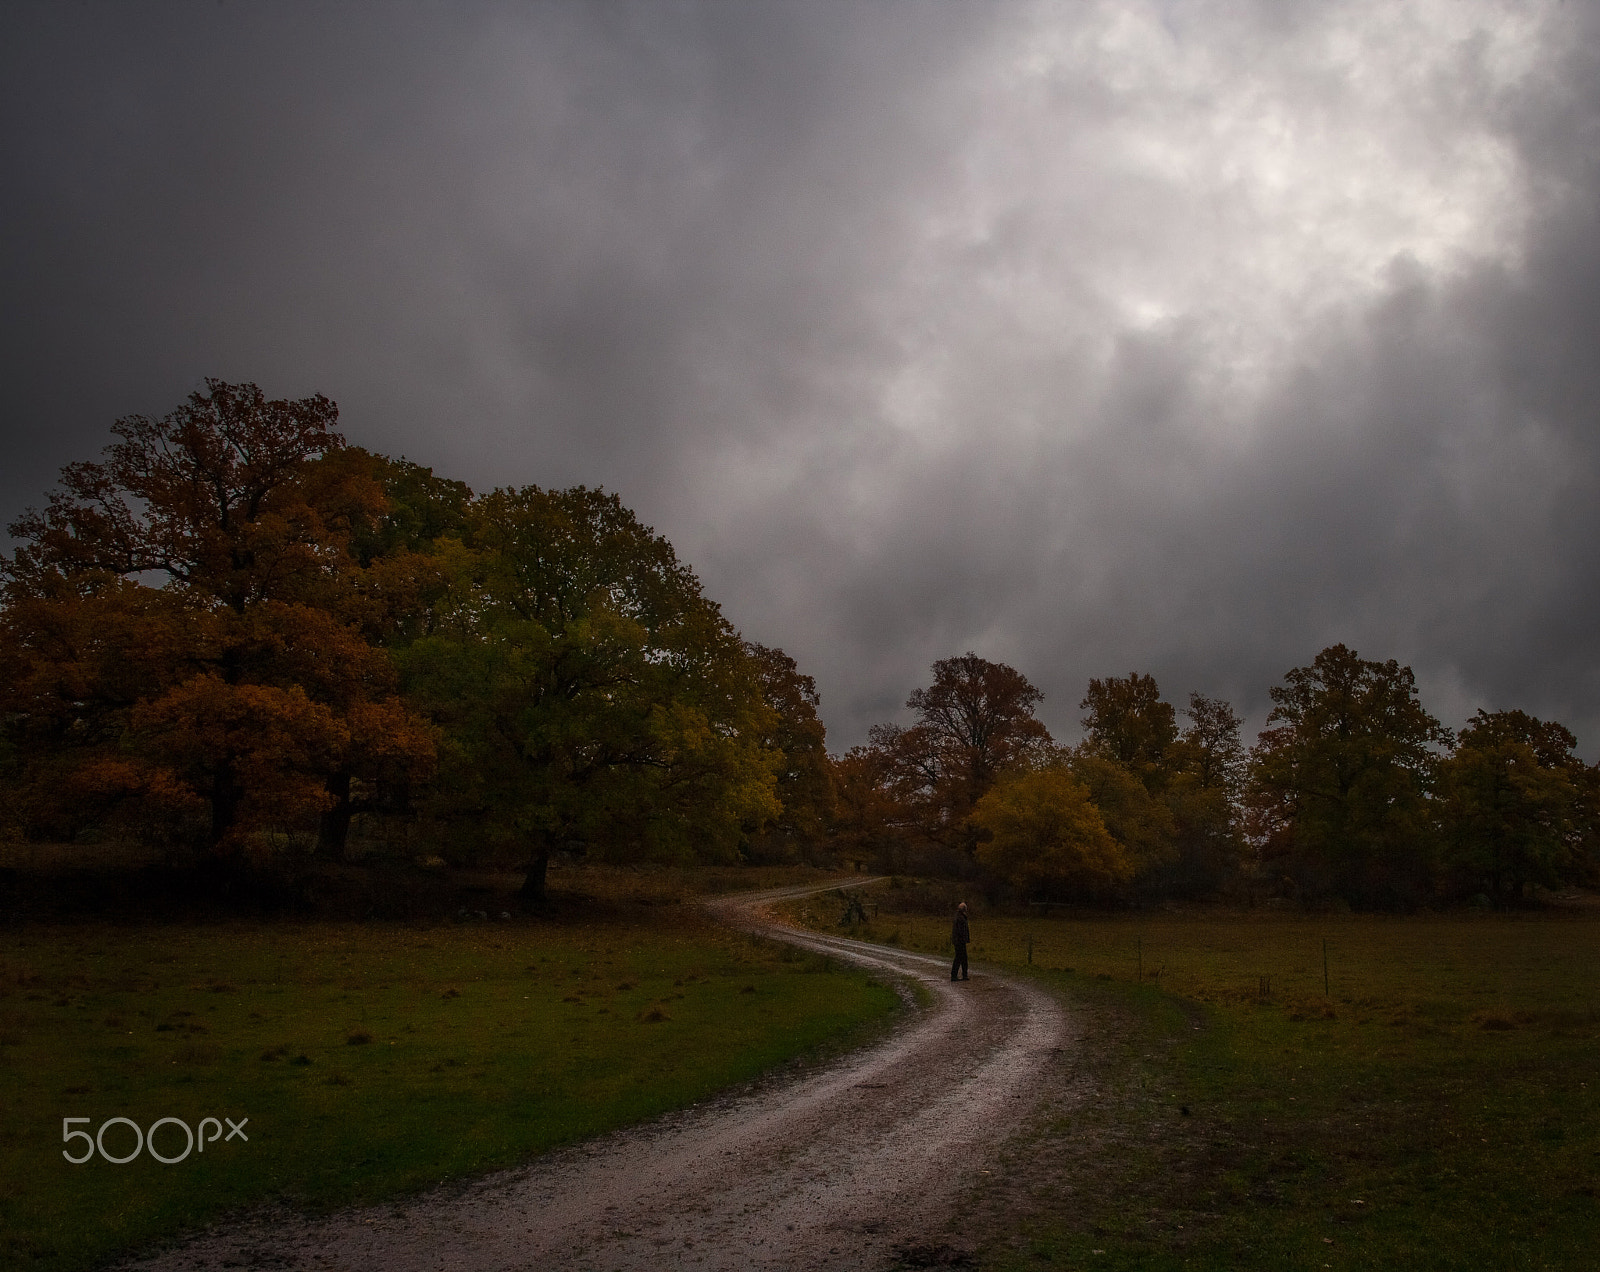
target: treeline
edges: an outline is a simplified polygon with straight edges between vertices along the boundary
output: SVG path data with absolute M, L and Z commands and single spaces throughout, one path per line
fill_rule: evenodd
M 5 562 L 0 637 L 0 798 L 10 834 L 46 839 L 123 838 L 232 863 L 348 853 L 353 822 L 460 862 L 526 865 L 528 894 L 540 895 L 552 853 L 673 862 L 790 855 L 824 834 L 830 776 L 815 686 L 783 652 L 743 641 L 670 547 L 612 495 L 596 490 L 499 489 L 480 495 L 423 467 L 347 445 L 328 399 L 268 400 L 256 386 L 213 382 L 164 419 L 124 418 L 101 462 L 69 464 L 43 512 L 30 511 L 9 528 L 20 545 Z
M 1367 660 L 1336 644 L 1270 690 L 1274 708 L 1256 746 L 1247 752 L 1231 705 L 1195 692 L 1179 713 L 1149 675 L 1093 679 L 1082 702 L 1084 741 L 1072 748 L 1055 743 L 1033 711 L 1042 696 L 1017 670 L 969 654 L 935 663 L 932 684 L 910 695 L 915 724 L 877 726 L 865 744 L 836 762 L 838 843 L 884 869 L 974 870 L 1030 899 L 1115 902 L 1166 897 L 1273 896 L 1378 909 L 1409 909 L 1435 902 L 1518 905 L 1533 889 L 1600 883 L 1600 767 L 1584 765 L 1567 728 L 1518 711 L 1478 712 L 1457 737 L 1424 709 L 1410 668 Z
M 616 861 L 810 861 L 971 875 L 1023 899 L 1120 903 L 1164 897 L 1272 895 L 1382 909 L 1461 901 L 1515 905 L 1534 887 L 1600 883 L 1600 770 L 1581 763 L 1568 730 L 1518 711 L 1482 712 L 1456 737 L 1421 706 L 1410 669 L 1332 646 L 1273 688 L 1269 725 L 1249 752 L 1230 704 L 1194 693 L 1180 712 L 1147 674 L 1089 681 L 1079 746 L 1057 745 L 1035 713 L 1042 696 L 1020 671 L 969 654 L 935 663 L 931 683 L 908 698 L 914 724 L 873 728 L 869 744 L 829 757 L 814 684 L 784 652 L 742 640 L 668 543 L 602 490 L 521 488 L 477 493 L 424 467 L 346 444 L 328 399 L 269 400 L 254 386 L 213 381 L 167 417 L 119 420 L 102 461 L 69 464 L 45 507 L 9 527 L 20 546 L 0 563 L 0 834 L 48 840 L 127 839 L 224 864 L 349 857 L 354 838 L 396 854 L 526 868 L 526 893 L 541 896 L 548 862 L 559 853 Z

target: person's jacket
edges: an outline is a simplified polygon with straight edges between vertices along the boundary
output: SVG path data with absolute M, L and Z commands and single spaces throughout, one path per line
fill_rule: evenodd
M 970 942 L 970 936 L 967 915 L 963 912 L 958 912 L 954 919 L 952 931 L 952 943 L 958 946 L 964 946 Z

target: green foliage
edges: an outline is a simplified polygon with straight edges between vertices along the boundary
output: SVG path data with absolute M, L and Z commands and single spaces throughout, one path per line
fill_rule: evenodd
M 1365 660 L 1341 644 L 1322 650 L 1311 666 L 1293 669 L 1270 692 L 1275 705 L 1251 759 L 1248 799 L 1263 857 L 1283 868 L 1310 896 L 1340 895 L 1354 904 L 1391 906 L 1417 903 L 1433 891 L 1436 854 L 1430 797 L 1440 750 L 1452 737 L 1419 703 L 1412 671 L 1392 660 L 1382 663 Z
M 1439 791 L 1446 861 L 1459 893 L 1483 893 L 1504 903 L 1520 902 L 1529 883 L 1552 888 L 1590 873 L 1589 846 L 1596 830 L 1585 793 L 1593 788 L 1593 775 L 1573 753 L 1577 741 L 1567 729 L 1517 711 L 1489 713 L 1480 710 L 1460 735 L 1455 753 L 1441 764 Z
M 1236 809 L 1243 759 L 1239 719 L 1228 703 L 1193 692 L 1185 712 L 1191 723 L 1180 734 L 1174 709 L 1162 699 L 1155 679 L 1136 673 L 1127 677 L 1092 680 L 1084 701 L 1086 738 L 1072 760 L 1075 769 L 1089 786 L 1113 836 L 1125 845 L 1137 865 L 1139 890 L 1146 893 L 1196 896 L 1215 893 L 1238 876 L 1245 852 Z
M 1174 770 L 1189 775 L 1198 789 L 1219 792 L 1230 800 L 1236 798 L 1243 785 L 1246 758 L 1240 735 L 1241 720 L 1227 702 L 1192 691 L 1185 713 L 1191 722 L 1169 753 L 1177 751 L 1176 758 L 1170 763 Z
M 364 564 L 403 552 L 427 553 L 443 539 L 464 539 L 468 532 L 467 514 L 473 491 L 463 482 L 438 476 L 432 469 L 401 458 L 395 459 L 350 447 L 351 453 L 366 458 L 376 479 L 380 480 L 387 500 L 382 516 L 359 527 L 352 546 Z
M 581 487 L 559 492 L 531 488 L 493 491 L 472 503 L 467 520 L 475 549 L 442 612 L 437 632 L 416 641 L 401 655 L 408 689 L 444 729 L 448 742 L 433 805 L 441 815 L 463 819 L 498 852 L 530 863 L 529 892 L 536 895 L 552 851 L 580 851 L 605 860 L 732 860 L 748 828 L 773 821 L 779 809 L 774 790 L 782 754 L 769 744 L 777 717 L 763 696 L 759 672 L 739 638 L 665 540 L 637 521 L 615 496 Z
M 1125 678 L 1092 679 L 1080 707 L 1087 712 L 1081 721 L 1086 733 L 1084 749 L 1125 767 L 1154 789 L 1161 786 L 1167 754 L 1179 738 L 1173 706 L 1162 700 L 1157 682 L 1150 676 L 1134 672 Z
M 1238 880 L 1244 866 L 1246 852 L 1238 806 L 1244 767 L 1244 752 L 1239 733 L 1241 722 L 1228 703 L 1193 692 L 1184 714 L 1191 722 L 1165 753 L 1164 797 L 1174 820 L 1174 853 L 1168 870 L 1152 880 L 1157 889 L 1188 896 L 1213 895 Z

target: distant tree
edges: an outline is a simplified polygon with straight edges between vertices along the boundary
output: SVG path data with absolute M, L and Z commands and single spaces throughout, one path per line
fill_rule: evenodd
M 1242 721 L 1228 702 L 1192 692 L 1184 714 L 1191 722 L 1183 731 L 1180 741 L 1185 752 L 1180 768 L 1192 774 L 1200 789 L 1222 791 L 1230 798 L 1236 798 L 1242 789 L 1247 767 L 1247 755 L 1240 736 Z
M 1162 887 L 1191 897 L 1215 892 L 1240 873 L 1245 851 L 1238 799 L 1244 778 L 1245 754 L 1240 737 L 1241 722 L 1228 703 L 1193 692 L 1183 713 L 1191 722 L 1165 753 L 1164 798 L 1173 816 L 1175 855 Z
M 857 775 L 875 774 L 881 796 L 886 802 L 882 807 L 886 824 L 894 827 L 901 838 L 933 842 L 946 839 L 956 823 L 951 814 L 951 787 L 942 763 L 944 756 L 934 733 L 923 725 L 906 727 L 890 723 L 871 725 L 868 746 L 851 751 Z
M 1124 678 L 1092 679 L 1080 707 L 1087 712 L 1081 721 L 1086 734 L 1085 747 L 1092 752 L 1123 765 L 1154 791 L 1164 783 L 1166 754 L 1179 738 L 1173 706 L 1162 699 L 1155 678 L 1135 672 Z
M 1454 753 L 1441 764 L 1438 795 L 1447 864 L 1462 892 L 1482 892 L 1502 905 L 1520 902 L 1530 884 L 1551 887 L 1589 878 L 1596 829 L 1590 797 L 1594 776 L 1575 753 L 1576 739 L 1564 726 L 1517 711 L 1478 711 L 1460 735 Z
M 1081 746 L 1071 753 L 1069 764 L 1077 780 L 1083 784 L 1112 838 L 1119 844 L 1136 877 L 1144 881 L 1173 866 L 1177 854 L 1174 817 L 1164 792 L 1153 794 L 1140 775 L 1129 766 L 1088 746 Z
M 747 832 L 777 818 L 776 773 L 784 757 L 768 743 L 780 725 L 764 697 L 759 666 L 666 540 L 641 523 L 614 495 L 581 487 L 556 492 L 527 487 L 484 494 L 468 510 L 472 554 L 434 632 L 409 644 L 403 655 L 407 685 L 447 734 L 444 776 L 435 786 L 434 807 L 441 815 L 466 819 L 476 838 L 527 863 L 524 895 L 541 898 L 551 854 L 568 850 L 607 860 L 732 860 Z
M 775 821 L 756 838 L 759 852 L 766 857 L 793 861 L 820 844 L 826 835 L 834 803 L 833 770 L 826 748 L 826 732 L 818 713 L 820 698 L 814 678 L 801 673 L 795 660 L 781 650 L 746 641 L 744 648 L 756 672 L 764 701 L 772 709 L 775 725 L 763 743 L 773 755 L 782 757 L 774 792 L 781 809 Z
M 422 772 L 432 761 L 432 732 L 399 701 L 389 658 L 363 635 L 364 594 L 351 541 L 385 512 L 384 491 L 363 462 L 353 462 L 335 427 L 338 411 L 325 397 L 269 401 L 257 387 L 207 380 L 207 389 L 161 420 L 136 415 L 118 422 L 104 462 L 68 464 L 43 514 L 29 511 L 10 528 L 21 544 L 4 566 L 6 606 L 0 621 L 0 653 L 10 671 L 0 686 L 7 727 L 27 758 L 14 777 L 38 833 L 64 833 L 106 818 L 174 826 L 205 811 L 204 841 L 223 855 L 239 852 L 264 828 L 288 826 L 331 807 L 333 775 L 387 765 Z
M 982 796 L 1004 768 L 1050 742 L 1049 733 L 1033 711 L 1044 696 L 1022 673 L 1005 664 L 990 662 L 970 652 L 959 657 L 941 660 L 932 665 L 932 685 L 912 692 L 905 705 L 918 713 L 918 725 L 928 732 L 939 755 L 939 764 L 946 780 L 959 790 L 957 799 L 969 805 Z
M 910 694 L 905 705 L 918 713 L 917 723 L 894 738 L 907 783 L 919 783 L 922 795 L 932 809 L 934 825 L 946 831 L 955 829 L 1008 766 L 1026 759 L 1051 742 L 1049 733 L 1034 711 L 1044 695 L 1017 670 L 1005 664 L 990 662 L 971 652 L 933 663 L 931 684 Z
M 1075 769 L 1089 785 L 1110 829 L 1138 864 L 1138 888 L 1147 894 L 1199 895 L 1214 891 L 1239 870 L 1243 848 L 1237 807 L 1244 757 L 1239 735 L 1240 722 L 1227 703 L 1194 693 L 1185 712 L 1190 724 L 1180 732 L 1174 707 L 1163 699 L 1154 677 L 1136 672 L 1124 677 L 1091 680 L 1083 702 L 1085 738 L 1073 762 Z M 1130 787 L 1125 777 L 1139 782 L 1144 794 Z
M 893 754 L 878 744 L 855 746 L 844 755 L 831 760 L 833 808 L 830 830 L 835 853 L 846 860 L 878 862 L 881 868 L 900 872 L 910 868 L 910 841 L 921 838 L 921 825 L 910 807 L 897 795 Z
M 1441 748 L 1449 745 L 1452 735 L 1419 704 L 1413 672 L 1393 661 L 1366 661 L 1342 644 L 1323 650 L 1309 667 L 1294 668 L 1270 693 L 1275 705 L 1250 760 L 1247 800 L 1258 845 L 1265 859 L 1290 871 L 1313 894 L 1335 893 L 1362 905 L 1404 905 L 1422 899 L 1432 887 L 1435 859 L 1430 798 Z
M 930 848 L 962 854 L 959 860 L 970 860 L 978 832 L 967 820 L 974 805 L 1010 767 L 1039 759 L 1051 745 L 1049 733 L 1033 712 L 1042 695 L 1019 671 L 970 653 L 934 663 L 932 685 L 913 691 L 906 703 L 919 716 L 912 725 L 878 724 L 869 730 L 869 743 L 833 763 L 840 807 L 834 834 L 839 845 L 873 843 L 877 860 L 906 862 Z
M 1087 788 L 1060 762 L 1015 768 L 1003 774 L 974 807 L 971 821 L 987 835 L 977 848 L 977 858 L 1026 893 L 1047 899 L 1093 898 L 1131 879 L 1135 867 L 1122 846 L 1108 832 Z

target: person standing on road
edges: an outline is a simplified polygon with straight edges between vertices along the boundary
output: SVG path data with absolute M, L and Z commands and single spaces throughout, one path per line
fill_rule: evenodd
M 952 940 L 955 950 L 955 955 L 951 970 L 951 981 L 969 979 L 967 948 L 970 938 L 966 903 L 961 901 L 958 905 L 952 928 Z

